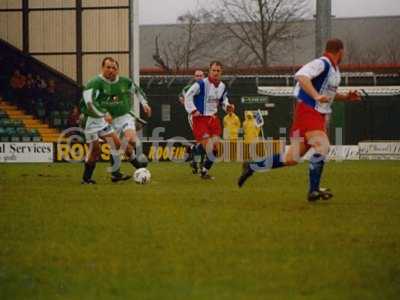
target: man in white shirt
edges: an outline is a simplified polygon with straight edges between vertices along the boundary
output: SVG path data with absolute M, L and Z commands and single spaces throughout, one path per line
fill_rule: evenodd
M 243 171 L 238 181 L 239 188 L 258 168 L 276 168 L 296 165 L 301 157 L 312 147 L 315 151 L 310 160 L 308 201 L 314 201 L 321 199 L 328 199 L 332 197 L 332 193 L 328 190 L 320 188 L 320 181 L 324 165 L 325 158 L 328 154 L 330 145 L 326 130 L 326 121 L 332 111 L 331 106 L 334 100 L 339 101 L 361 101 L 360 94 L 356 91 L 351 91 L 347 94 L 341 94 L 336 92 L 340 83 L 340 76 L 339 65 L 342 60 L 344 53 L 344 49 L 343 42 L 338 39 L 332 39 L 327 41 L 324 55 L 322 57 L 315 59 L 302 67 L 295 75 L 297 82 L 294 93 L 297 99 L 297 103 L 291 130 L 291 144 L 288 149 L 283 158 L 278 154 L 261 161 L 253 163 L 245 163 L 243 166 Z
M 195 156 L 207 153 L 207 158 L 201 170 L 201 178 L 206 179 L 213 179 L 209 172 L 216 157 L 219 138 L 222 132 L 220 121 L 217 115 L 219 105 L 226 111 L 229 107 L 233 112 L 234 107 L 228 100 L 226 86 L 221 80 L 222 72 L 222 64 L 216 60 L 210 63 L 208 77 L 194 83 L 186 93 L 184 102 L 186 111 L 192 116 L 192 131 L 198 145 L 195 150 Z

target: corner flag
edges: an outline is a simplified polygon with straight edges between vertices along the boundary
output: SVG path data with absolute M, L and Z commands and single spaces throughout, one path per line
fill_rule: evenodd
M 257 128 L 261 128 L 264 124 L 264 120 L 261 112 L 260 109 L 256 112 L 255 111 L 255 116 L 254 114 L 255 120 L 255 124 Z

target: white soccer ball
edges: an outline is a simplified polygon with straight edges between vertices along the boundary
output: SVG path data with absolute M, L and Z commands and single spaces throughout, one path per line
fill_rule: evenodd
M 138 168 L 134 173 L 133 178 L 136 183 L 141 184 L 145 184 L 149 183 L 151 178 L 151 174 L 149 170 L 145 168 Z

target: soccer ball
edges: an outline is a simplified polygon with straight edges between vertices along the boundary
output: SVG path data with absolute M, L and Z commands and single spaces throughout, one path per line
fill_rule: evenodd
M 149 183 L 151 178 L 151 174 L 149 170 L 145 168 L 138 168 L 134 173 L 133 178 L 136 183 L 141 184 L 145 184 Z

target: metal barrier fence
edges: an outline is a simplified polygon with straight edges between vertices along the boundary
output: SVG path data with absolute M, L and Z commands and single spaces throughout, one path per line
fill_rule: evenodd
M 283 153 L 285 148 L 286 142 L 285 140 L 259 140 L 253 143 L 246 143 L 242 140 L 231 141 L 227 140 L 222 140 L 218 148 L 218 153 L 217 157 L 224 162 L 239 161 L 258 160 L 256 158 L 269 157 L 275 154 Z

